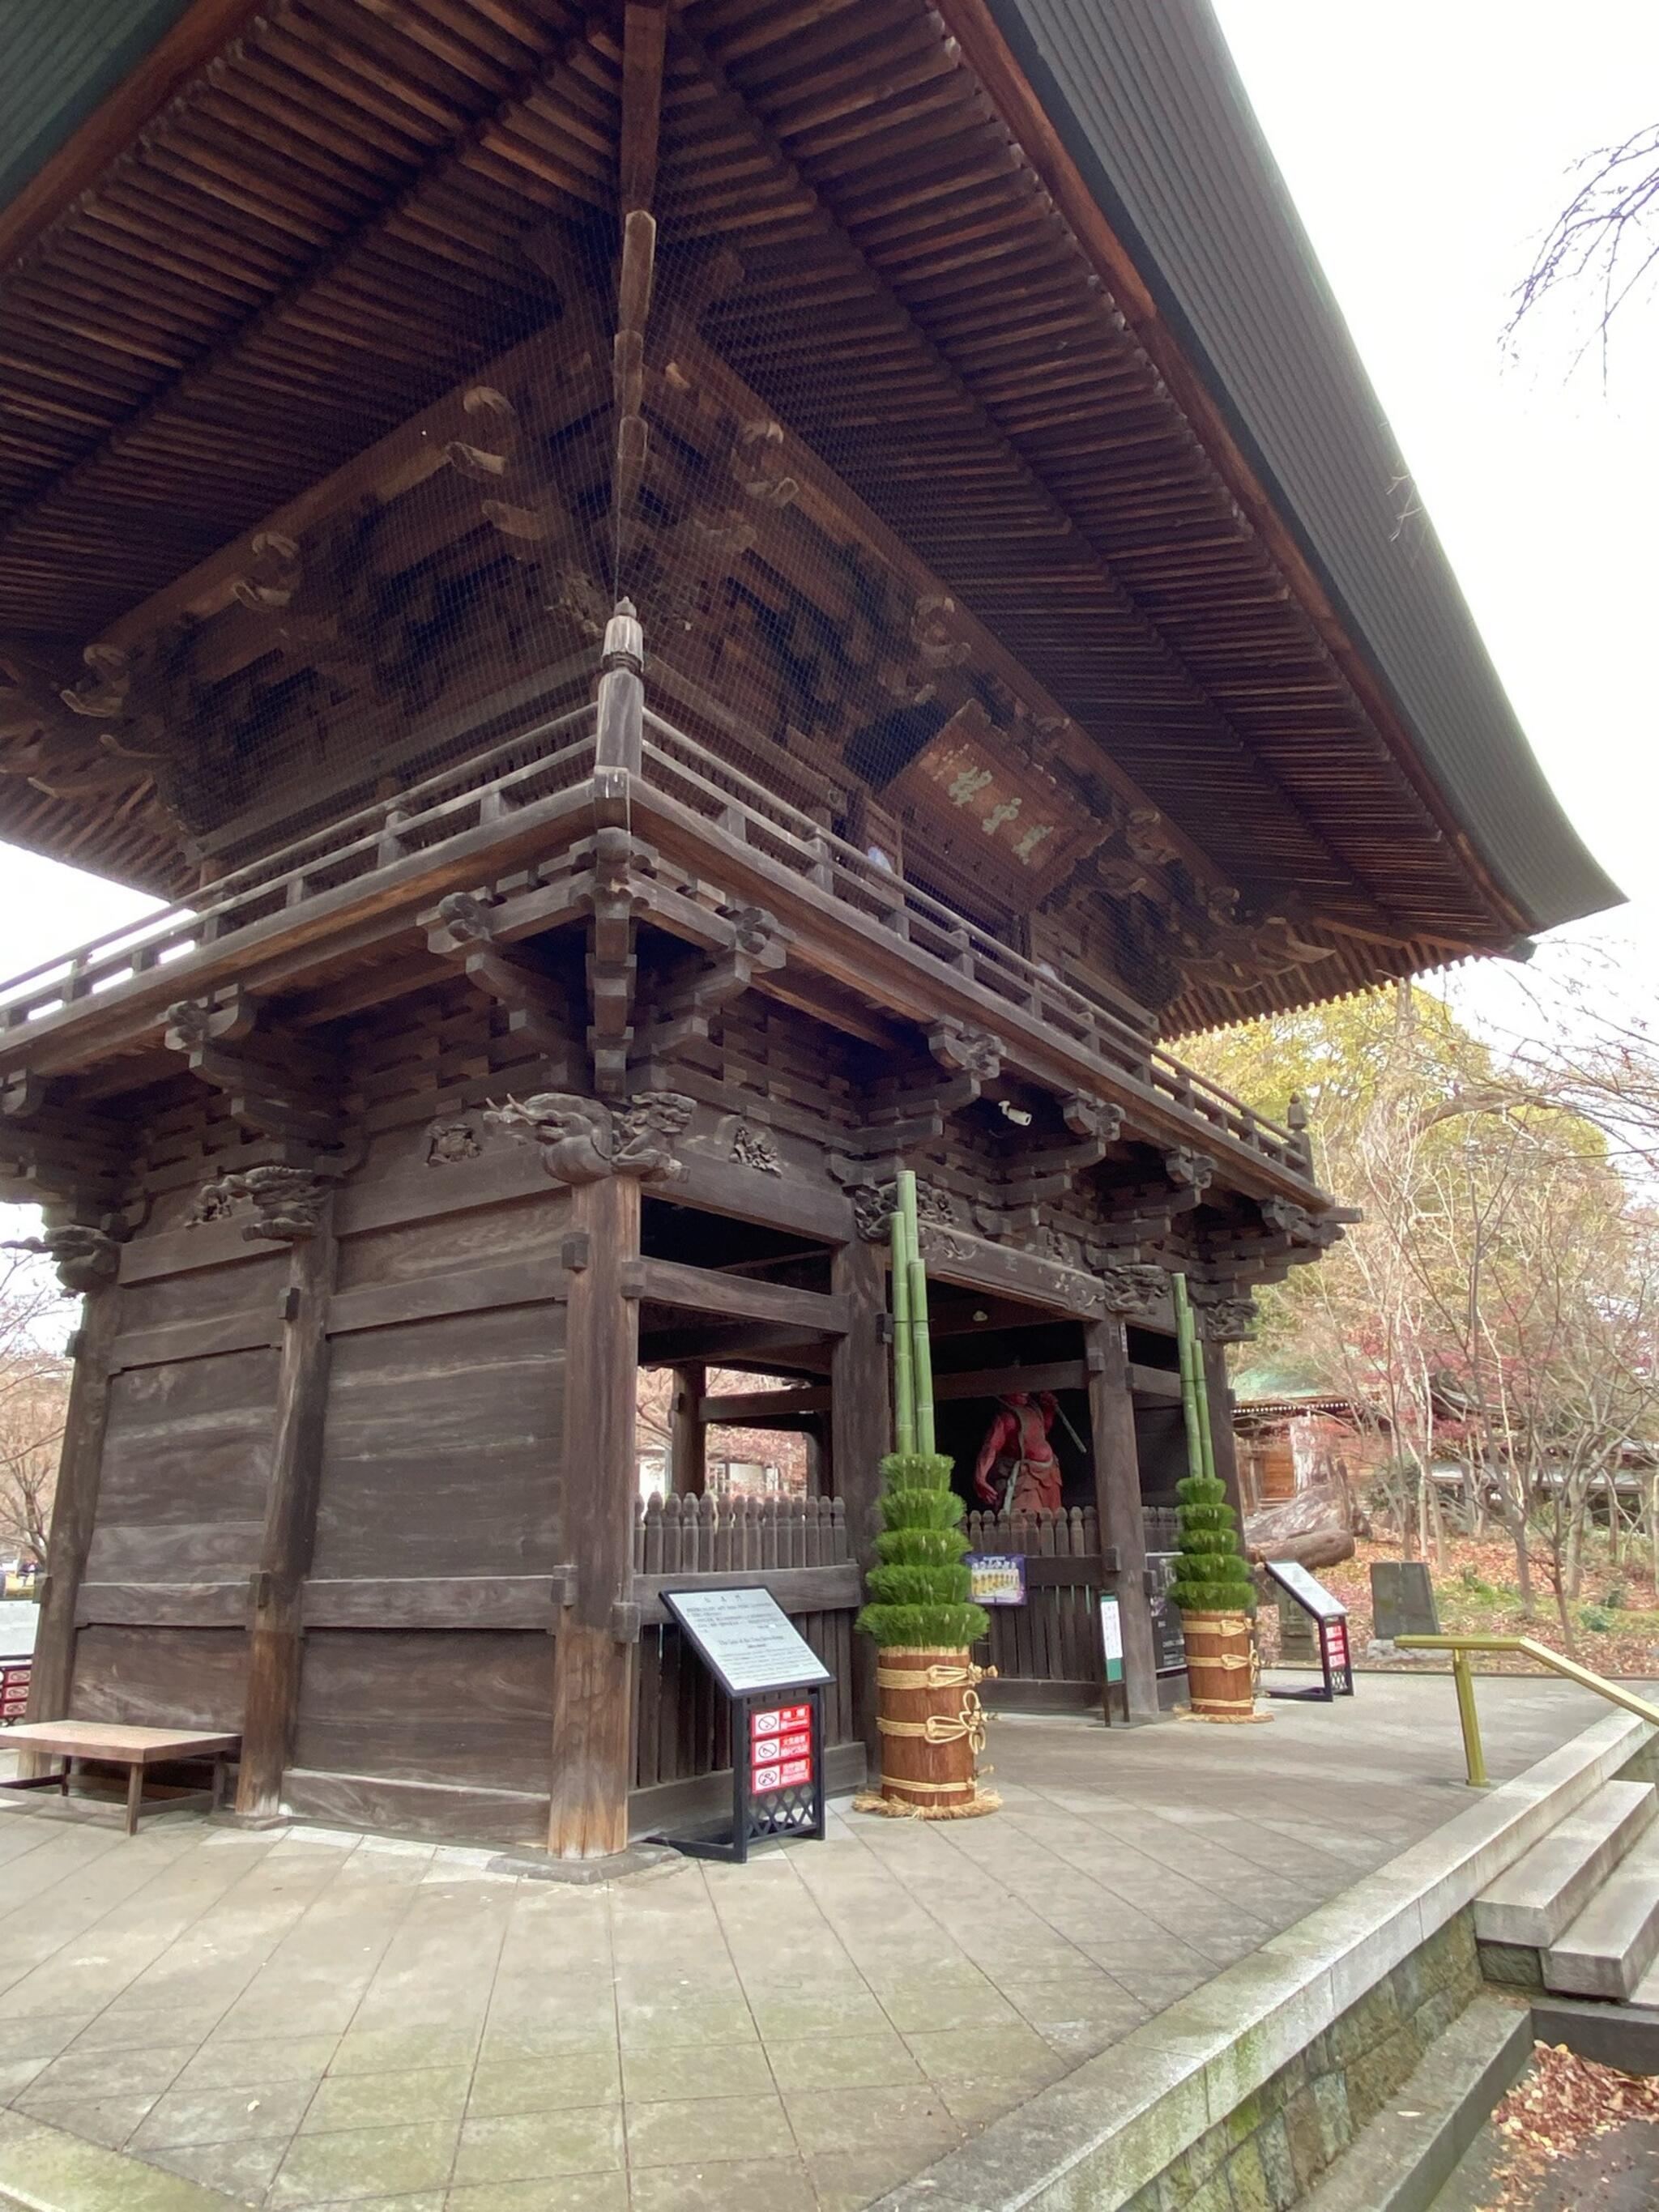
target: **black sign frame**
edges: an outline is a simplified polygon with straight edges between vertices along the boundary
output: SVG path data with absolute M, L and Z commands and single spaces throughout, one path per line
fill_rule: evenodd
M 1181 1612 L 1169 1595 L 1178 1553 L 1152 1551 L 1146 1553 L 1146 1581 L 1153 1637 L 1156 1677 L 1169 1678 L 1188 1671 Z
M 1322 1680 L 1319 1686 L 1292 1689 L 1268 1689 L 1269 1698 L 1290 1701 L 1332 1703 L 1336 1697 L 1355 1695 L 1351 1632 L 1346 1607 L 1322 1585 L 1314 1584 L 1325 1605 L 1323 1611 L 1309 1599 L 1295 1578 L 1279 1571 L 1280 1564 L 1296 1565 L 1297 1576 L 1312 1583 L 1315 1578 L 1296 1563 L 1278 1563 L 1265 1559 L 1261 1563 L 1279 1589 L 1290 1596 L 1315 1623 L 1318 1635 Z M 1340 1634 L 1340 1657 L 1334 1657 L 1333 1644 Z
M 826 1833 L 827 1791 L 823 1762 L 823 1690 L 836 1678 L 825 1668 L 829 1680 L 795 1680 L 737 1689 L 693 1624 L 684 1616 L 672 1591 L 660 1592 L 664 1605 L 727 1701 L 732 1759 L 732 1801 L 729 1822 L 722 1818 L 707 1830 L 659 1838 L 685 1856 L 734 1863 L 746 1863 L 751 1848 L 763 1843 L 823 1839 Z M 810 1777 L 805 1783 L 780 1784 L 776 1790 L 755 1790 L 753 1717 L 770 1707 L 805 1704 L 808 1711 Z

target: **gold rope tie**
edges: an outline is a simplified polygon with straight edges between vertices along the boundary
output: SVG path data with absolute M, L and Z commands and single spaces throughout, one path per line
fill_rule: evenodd
M 893 1736 L 921 1740 L 935 1747 L 966 1740 L 975 1755 L 984 1750 L 987 1740 L 984 1712 L 976 1692 L 969 1687 L 965 1692 L 961 1714 L 955 1716 L 934 1714 L 920 1722 L 895 1720 L 878 1716 L 878 1731 Z
M 884 1772 L 881 1778 L 883 1787 L 930 1795 L 940 1795 L 951 1792 L 976 1792 L 979 1777 L 972 1776 L 945 1782 L 937 1782 L 890 1776 Z
M 1189 1654 L 1189 1665 L 1202 1668 L 1209 1668 L 1224 1671 L 1235 1671 L 1252 1667 L 1253 1661 L 1250 1656 L 1220 1654 Z
M 935 1663 L 922 1670 L 877 1667 L 877 1684 L 882 1688 L 941 1688 L 975 1684 L 996 1670 L 982 1668 L 971 1664 L 966 1667 Z

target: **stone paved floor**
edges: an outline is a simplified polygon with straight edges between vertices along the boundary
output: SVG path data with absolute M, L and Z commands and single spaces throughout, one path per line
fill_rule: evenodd
M 841 1814 L 826 1844 L 763 1853 L 744 1869 L 678 1861 L 611 1887 L 587 1890 L 491 1872 L 488 1857 L 307 1829 L 257 1838 L 183 1814 L 154 1819 L 126 1842 L 102 1810 L 59 1813 L 46 1796 L 0 1796 L 0 2103 L 241 2199 L 285 2212 L 351 2203 L 358 2212 L 853 2212 L 1458 1812 L 1467 1803 L 1450 1686 L 1439 1679 L 1366 1677 L 1352 1705 L 1279 1707 L 1272 1729 L 1212 1729 L 1176 1723 L 1110 1738 L 1082 1719 L 997 1723 L 991 1753 L 1006 1808 L 992 1820 L 920 1826 Z M 1482 1684 L 1490 1763 L 1498 1779 L 1521 1771 L 1606 1710 L 1567 1685 L 1510 1678 Z

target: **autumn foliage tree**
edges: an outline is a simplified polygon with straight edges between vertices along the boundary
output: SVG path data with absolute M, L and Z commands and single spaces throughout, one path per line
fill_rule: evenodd
M 1462 1510 L 1474 1528 L 1493 1516 L 1510 1537 L 1523 1605 L 1530 1613 L 1538 1570 L 1547 1575 L 1569 1644 L 1591 1499 L 1609 1498 L 1615 1476 L 1659 1434 L 1659 1213 L 1628 1133 L 1651 1102 L 1656 1153 L 1659 1152 L 1659 1060 L 1638 1027 L 1595 1047 L 1583 1022 L 1568 1024 L 1577 1053 L 1561 1037 L 1502 1051 L 1475 1038 L 1434 995 L 1403 986 L 1187 1044 L 1186 1054 L 1239 1093 L 1270 1103 L 1299 1091 L 1310 1106 L 1319 1179 L 1364 1217 L 1319 1267 L 1302 1270 L 1263 1298 L 1262 1348 L 1353 1401 L 1373 1431 L 1382 1493 L 1412 1543 L 1438 1550 L 1442 1503 L 1431 1470 L 1449 1460 L 1462 1468 Z M 1659 1560 L 1659 1494 L 1649 1486 L 1645 1531 Z

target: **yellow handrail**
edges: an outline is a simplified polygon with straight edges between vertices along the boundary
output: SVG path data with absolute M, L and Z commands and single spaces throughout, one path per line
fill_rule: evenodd
M 1484 1759 L 1469 1655 L 1473 1653 L 1518 1653 L 1659 1727 L 1659 1708 L 1530 1638 L 1493 1635 L 1401 1635 L 1395 1639 L 1398 1649 L 1450 1651 L 1463 1738 L 1469 1787 L 1484 1789 L 1490 1786 Z

